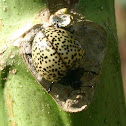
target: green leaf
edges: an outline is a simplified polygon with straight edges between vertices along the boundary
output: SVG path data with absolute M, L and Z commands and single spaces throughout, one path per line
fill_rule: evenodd
M 9 42 L 7 41 L 14 33 L 16 31 L 22 27 L 27 25 L 32 22 L 33 19 L 36 13 L 37 13 L 43 8 L 45 8 L 45 0 L 23 0 L 25 1 L 19 0 L 14 0 L 10 1 L 2 0 L 0 2 L 0 16 L 1 14 L 0 19 L 0 26 L 1 24 L 0 31 L 1 31 L 0 34 L 1 38 L 0 36 L 0 49 L 4 47 L 6 43 L 7 47 L 9 44 Z
M 0 61 L 2 65 L 0 67 L 0 104 L 0 126 L 16 126 L 14 125 L 22 126 L 78 126 L 98 126 L 102 126 L 106 125 L 111 126 L 119 126 L 117 125 L 126 126 L 126 112 L 124 98 L 123 88 L 121 76 L 120 65 L 120 59 L 118 49 L 118 45 L 116 31 L 114 9 L 114 0 L 93 0 L 80 0 L 79 6 L 79 10 L 85 15 L 87 19 L 91 20 L 99 24 L 104 27 L 107 32 L 108 36 L 108 47 L 101 74 L 99 84 L 97 87 L 95 95 L 93 100 L 91 104 L 87 110 L 77 113 L 72 113 L 72 114 L 64 112 L 56 103 L 53 99 L 43 88 L 36 80 L 32 73 L 28 69 L 20 53 L 19 48 L 13 46 L 10 41 L 7 41 L 12 35 L 14 32 L 32 21 L 34 17 L 40 10 L 40 9 L 45 8 L 46 1 L 42 0 L 14 0 L 8 1 L 0 0 L 0 8 L 2 8 L 0 11 L 0 32 L 0 48 L 1 46 L 0 53 L 2 49 L 3 51 L 6 44 L 8 47 L 5 52 L 0 54 Z

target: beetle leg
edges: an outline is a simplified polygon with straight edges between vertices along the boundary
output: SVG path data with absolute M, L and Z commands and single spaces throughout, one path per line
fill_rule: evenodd
M 50 84 L 48 91 L 49 94 L 52 89 L 52 85 L 53 87 L 54 82 L 51 82 L 51 86 Z

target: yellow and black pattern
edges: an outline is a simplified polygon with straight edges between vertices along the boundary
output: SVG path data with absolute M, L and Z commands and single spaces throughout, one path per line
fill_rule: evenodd
M 42 29 L 35 37 L 32 47 L 32 57 L 34 64 L 35 67 L 39 74 L 45 78 L 46 80 L 54 82 L 58 82 L 60 79 L 66 75 L 68 70 L 73 69 L 72 67 L 73 67 L 75 63 L 77 64 L 82 59 L 84 55 L 84 51 L 80 45 L 77 40 L 75 40 L 73 35 L 69 32 L 63 29 L 54 27 L 47 27 L 49 28 Z

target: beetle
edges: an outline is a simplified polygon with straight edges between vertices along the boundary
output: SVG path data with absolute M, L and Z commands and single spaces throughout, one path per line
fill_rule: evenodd
M 80 64 L 79 64 L 81 59 L 84 57 L 84 51 L 79 43 L 74 37 L 72 33 L 70 33 L 70 32 L 58 27 L 48 27 L 46 28 L 42 28 L 36 35 L 33 41 L 32 48 L 32 55 L 33 63 L 38 73 L 47 80 L 53 82 L 57 82 L 67 75 L 68 71 L 78 68 Z

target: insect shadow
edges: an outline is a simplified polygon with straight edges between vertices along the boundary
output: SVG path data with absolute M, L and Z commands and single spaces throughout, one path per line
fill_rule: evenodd
M 87 71 L 83 69 L 85 68 L 79 68 L 75 70 L 70 70 L 65 77 L 62 78 L 59 82 L 59 84 L 61 84 L 65 86 L 71 86 L 72 90 L 71 91 L 68 95 L 68 96 L 75 90 L 81 90 L 81 87 L 93 88 L 93 86 L 91 85 L 82 85 L 82 81 L 80 80 L 85 73 L 91 73 L 97 75 L 97 73 L 93 71 Z M 55 83 L 53 82 L 52 82 L 48 90 L 48 94 L 52 89 L 52 88 Z

